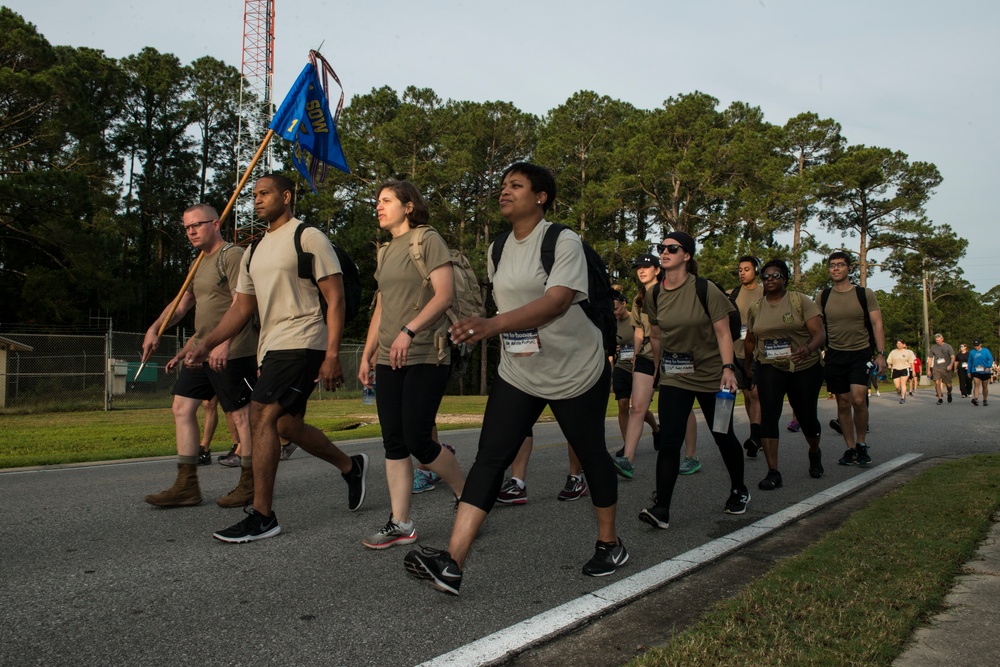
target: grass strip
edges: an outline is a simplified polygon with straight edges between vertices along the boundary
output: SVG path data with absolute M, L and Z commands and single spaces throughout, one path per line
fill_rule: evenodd
M 160 408 L 126 410 L 13 414 L 0 416 L 0 469 L 27 466 L 65 464 L 171 455 L 176 454 L 174 420 L 168 404 Z M 320 429 L 334 442 L 381 436 L 376 405 L 362 405 L 357 391 L 354 396 L 309 400 L 306 421 Z M 462 428 L 478 428 L 481 424 L 487 396 L 445 396 L 438 412 L 438 431 Z M 220 422 L 212 442 L 212 453 L 223 453 L 229 450 L 232 441 L 220 410 Z M 617 416 L 617 405 L 612 395 L 608 402 L 607 417 Z M 554 419 L 547 408 L 539 420 L 548 421 Z M 203 413 L 199 412 L 199 424 L 203 419 Z
M 1000 507 L 1000 455 L 978 455 L 934 466 L 891 494 L 877 500 L 797 556 L 778 564 L 767 574 L 744 587 L 735 597 L 716 604 L 696 625 L 675 636 L 666 647 L 653 649 L 628 664 L 638 667 L 680 666 L 839 665 L 868 667 L 891 664 L 902 651 L 917 626 L 942 609 L 942 603 L 960 570 L 988 533 L 993 515 Z

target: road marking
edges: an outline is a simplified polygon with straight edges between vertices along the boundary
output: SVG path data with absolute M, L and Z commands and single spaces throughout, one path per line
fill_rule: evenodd
M 838 484 L 798 503 L 724 536 L 612 584 L 425 662 L 417 667 L 472 667 L 498 664 L 526 650 L 582 625 L 595 616 L 605 614 L 665 585 L 671 581 L 743 547 L 780 528 L 920 458 L 922 454 L 912 453 L 903 455 Z

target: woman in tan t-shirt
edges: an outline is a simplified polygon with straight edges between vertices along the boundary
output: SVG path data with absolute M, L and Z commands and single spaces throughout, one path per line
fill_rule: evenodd
M 378 550 L 416 541 L 416 532 L 409 515 L 413 475 L 411 455 L 441 477 L 459 498 L 465 483 L 455 455 L 432 438 L 437 411 L 446 388 L 450 371 L 449 355 L 439 356 L 436 337 L 447 328 L 446 311 L 452 303 L 454 292 L 452 267 L 447 246 L 437 232 L 430 228 L 414 231 L 427 225 L 429 215 L 426 203 L 413 184 L 406 181 L 389 181 L 380 187 L 376 209 L 380 228 L 391 233 L 391 241 L 381 248 L 375 277 L 379 288 L 357 376 L 365 387 L 377 386 L 377 410 L 383 437 L 391 512 L 388 521 L 378 532 L 362 541 L 363 546 Z M 429 276 L 426 282 L 412 259 L 410 244 L 417 242 L 419 234 L 420 248 Z
M 821 427 L 817 414 L 817 399 L 824 380 L 819 351 L 825 342 L 825 331 L 819 307 L 803 293 L 787 291 L 789 268 L 783 260 L 775 259 L 765 264 L 761 271 L 764 297 L 749 307 L 744 361 L 748 379 L 757 385 L 761 406 L 761 427 L 763 451 L 769 469 L 765 478 L 757 484 L 760 490 L 774 490 L 784 485 L 777 467 L 780 417 L 786 395 L 808 444 L 809 473 L 812 478 L 821 478 L 824 472 L 819 448 Z

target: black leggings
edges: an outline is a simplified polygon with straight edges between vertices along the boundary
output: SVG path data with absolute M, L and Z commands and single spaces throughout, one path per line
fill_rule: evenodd
M 461 500 L 487 512 L 493 507 L 502 484 L 504 471 L 513 461 L 523 441 L 547 404 L 551 410 L 569 443 L 580 460 L 590 488 L 593 505 L 602 509 L 617 504 L 617 477 L 612 460 L 606 448 L 604 421 L 609 397 L 611 366 L 605 362 L 604 372 L 595 384 L 581 395 L 570 399 L 550 400 L 528 395 L 497 376 L 494 380 L 485 410 L 476 459 L 468 473 Z
M 657 506 L 669 508 L 673 491 L 679 474 L 680 454 L 684 439 L 687 422 L 696 397 L 708 425 L 714 421 L 715 392 L 698 392 L 669 386 L 661 385 L 659 403 L 660 433 L 660 447 L 657 458 L 656 473 Z M 731 417 L 727 434 L 711 432 L 730 476 L 730 488 L 745 492 L 743 450 L 733 430 Z
M 818 396 L 824 380 L 824 370 L 821 364 L 818 363 L 802 371 L 790 372 L 778 369 L 771 365 L 757 363 L 754 375 L 761 407 L 761 434 L 763 438 L 779 439 L 779 426 L 784 400 L 786 396 L 804 435 L 808 437 L 820 437 L 821 429 L 817 411 Z
M 449 365 L 418 364 L 394 370 L 388 365 L 378 364 L 375 370 L 377 411 L 382 432 L 386 460 L 404 460 L 412 454 L 421 463 L 426 465 L 434 461 L 440 453 L 441 446 L 432 439 L 432 431 L 440 403 L 447 385 L 450 369 Z

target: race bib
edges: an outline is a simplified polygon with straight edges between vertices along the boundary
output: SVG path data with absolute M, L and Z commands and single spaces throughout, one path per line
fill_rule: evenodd
M 975 368 L 975 372 L 978 373 L 982 373 L 986 372 L 985 366 L 976 366 Z
M 695 372 L 695 366 L 693 357 L 693 353 L 678 353 L 664 352 L 661 361 L 661 373 L 664 375 L 674 375 L 689 374 Z
M 625 361 L 634 359 L 634 345 L 623 345 L 625 344 L 619 346 L 619 359 Z
M 946 360 L 943 358 L 938 358 L 935 360 L 935 364 L 938 365 L 942 365 L 946 363 Z
M 526 357 L 541 353 L 541 345 L 537 328 L 532 330 L 517 331 L 500 334 L 504 351 L 509 354 L 516 357 Z
M 963 362 L 962 361 L 961 366 L 963 369 L 967 369 L 968 367 L 968 366 L 967 362 Z
M 783 339 L 764 339 L 764 348 L 765 358 L 770 359 L 777 359 L 791 357 L 791 344 L 789 339 L 781 338 Z
M 740 338 L 740 340 L 745 340 L 748 329 L 747 325 L 743 324 L 745 325 L 741 325 Z

